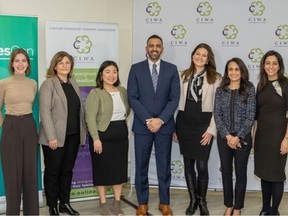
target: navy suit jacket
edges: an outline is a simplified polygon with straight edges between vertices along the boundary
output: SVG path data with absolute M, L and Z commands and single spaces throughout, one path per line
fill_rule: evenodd
M 155 118 L 160 118 L 164 123 L 158 131 L 163 134 L 171 134 L 175 132 L 174 113 L 178 105 L 180 94 L 180 85 L 178 71 L 176 65 L 170 63 L 162 60 L 160 62 L 160 69 L 156 93 L 154 91 L 148 60 L 146 60 L 132 65 L 129 74 L 127 90 L 128 92 L 128 100 L 131 107 L 134 112 L 134 120 L 132 130 L 135 133 L 144 134 L 151 133 L 148 129 L 146 123 L 146 119 Z

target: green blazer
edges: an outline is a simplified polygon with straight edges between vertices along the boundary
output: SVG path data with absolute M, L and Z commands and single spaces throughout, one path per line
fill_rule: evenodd
M 98 131 L 105 132 L 108 127 L 112 117 L 113 111 L 113 101 L 112 97 L 109 92 L 103 89 L 98 88 L 94 88 L 96 89 L 91 90 L 87 97 L 85 106 L 86 108 L 85 117 L 88 129 L 89 132 L 93 140 L 95 140 L 99 139 Z M 128 104 L 127 91 L 124 87 L 119 86 L 116 88 L 118 88 L 122 100 L 126 109 L 126 120 L 130 112 L 130 108 Z

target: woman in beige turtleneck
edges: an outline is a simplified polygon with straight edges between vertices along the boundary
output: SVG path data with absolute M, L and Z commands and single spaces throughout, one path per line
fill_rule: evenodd
M 20 215 L 21 193 L 23 193 L 23 215 L 39 215 L 38 199 L 37 162 L 37 154 L 38 136 L 35 122 L 32 115 L 32 108 L 37 90 L 37 83 L 33 80 L 26 77 L 26 75 L 31 70 L 29 57 L 24 49 L 15 49 L 11 54 L 9 68 L 12 76 L 6 79 L 0 80 L 0 107 L 5 106 L 5 117 L 0 116 L 0 124 L 2 128 L 1 149 L 1 155 L 4 180 L 6 195 L 6 215 Z

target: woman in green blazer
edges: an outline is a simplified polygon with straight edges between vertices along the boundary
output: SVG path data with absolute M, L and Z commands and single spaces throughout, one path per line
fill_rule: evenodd
M 122 184 L 127 182 L 128 154 L 128 129 L 126 120 L 130 112 L 130 109 L 128 105 L 127 92 L 125 88 L 120 86 L 119 74 L 118 73 L 119 69 L 116 63 L 112 61 L 104 61 L 100 67 L 96 79 L 96 88 L 90 92 L 86 100 L 86 120 L 89 132 L 91 136 L 90 147 L 90 151 L 92 160 L 93 178 L 93 182 L 97 189 L 100 199 L 100 211 L 101 215 L 112 215 L 106 202 L 106 186 L 110 186 L 112 185 L 114 193 L 114 200 L 113 205 L 114 215 L 123 215 L 120 198 L 122 190 Z

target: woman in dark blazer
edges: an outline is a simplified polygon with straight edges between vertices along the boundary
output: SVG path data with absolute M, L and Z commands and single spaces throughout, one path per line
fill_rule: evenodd
M 226 208 L 224 215 L 237 215 L 241 214 L 240 210 L 244 207 L 244 203 L 247 180 L 247 166 L 252 143 L 251 131 L 254 121 L 256 106 L 255 89 L 253 85 L 249 80 L 249 73 L 247 68 L 242 60 L 238 58 L 232 58 L 226 63 L 225 72 L 220 87 L 216 90 L 215 101 L 214 116 L 218 133 L 217 138 L 217 142 L 220 156 L 222 177 L 224 196 L 224 204 Z M 233 192 L 233 160 L 234 164 L 236 177 L 235 188 L 235 192 Z
M 86 131 L 84 117 L 84 110 L 80 96 L 79 88 L 75 80 L 71 78 L 74 64 L 73 57 L 64 51 L 60 51 L 53 56 L 47 74 L 47 80 L 44 81 L 40 89 L 40 114 L 41 120 L 40 124 L 39 141 L 42 145 L 45 166 L 44 177 L 44 185 L 47 202 L 49 209 L 50 215 L 59 215 L 57 204 L 59 199 L 60 203 L 59 208 L 60 213 L 67 213 L 71 215 L 79 215 L 79 213 L 72 208 L 69 203 L 70 197 L 71 184 L 73 173 L 73 169 L 78 151 L 79 145 L 84 145 L 86 140 Z

